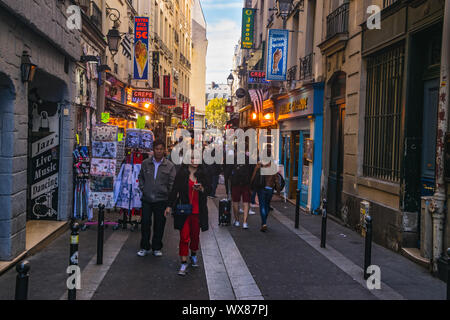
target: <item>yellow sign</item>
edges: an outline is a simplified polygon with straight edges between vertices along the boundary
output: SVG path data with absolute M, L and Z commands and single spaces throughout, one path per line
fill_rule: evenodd
M 79 236 L 77 235 L 75 236 L 71 236 L 71 244 L 78 244 L 79 242 Z
M 76 135 L 77 145 L 81 144 L 80 143 L 79 135 L 77 133 Z
M 280 107 L 280 114 L 285 114 L 294 112 L 307 110 L 308 106 L 308 97 L 304 98 L 300 98 L 293 101 L 285 104 Z
M 103 123 L 107 123 L 109 122 L 110 114 L 108 113 L 102 113 L 101 116 L 101 120 Z
M 118 140 L 119 142 L 123 141 L 123 138 L 124 134 L 122 133 L 118 133 Z

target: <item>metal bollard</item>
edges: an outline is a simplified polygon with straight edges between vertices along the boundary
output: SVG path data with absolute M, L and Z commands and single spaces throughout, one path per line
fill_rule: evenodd
M 324 197 L 323 201 L 322 216 L 321 239 L 321 242 L 320 247 L 325 248 L 326 244 L 326 234 L 327 216 L 327 201 Z
M 28 261 L 24 261 L 16 265 L 16 270 L 18 273 L 16 279 L 16 283 L 15 300 L 27 300 L 28 292 L 28 285 L 29 275 L 28 273 L 30 269 L 30 265 Z
M 300 191 L 298 188 L 296 191 L 296 200 L 295 217 L 295 228 L 298 229 L 299 227 L 299 219 L 300 201 Z
M 366 223 L 366 227 L 365 246 L 364 269 L 364 278 L 366 281 L 369 277 L 369 275 L 367 272 L 368 267 L 371 265 L 371 256 L 372 236 L 372 218 L 368 215 L 365 219 Z
M 98 222 L 98 227 L 97 248 L 97 265 L 101 265 L 103 262 L 103 253 L 104 233 L 104 212 L 105 206 L 102 204 L 99 205 Z
M 69 265 L 78 265 L 78 257 L 79 237 L 79 233 L 80 227 L 78 223 L 73 223 L 71 226 L 71 233 L 70 248 Z M 68 289 L 68 300 L 76 300 L 76 288 L 72 288 L 74 289 Z M 69 277 L 71 276 L 70 274 Z
M 450 300 L 450 248 L 448 248 L 447 251 L 447 300 Z

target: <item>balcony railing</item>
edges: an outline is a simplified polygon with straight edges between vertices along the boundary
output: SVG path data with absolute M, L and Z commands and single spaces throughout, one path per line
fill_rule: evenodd
M 349 11 L 349 4 L 350 3 L 346 2 L 331 13 L 327 17 L 327 40 L 337 34 L 344 33 L 348 33 Z
M 399 1 L 400 0 L 383 0 L 383 8 L 385 8 Z
M 299 69 L 300 67 L 300 78 L 298 79 L 303 80 L 312 77 L 312 70 L 314 53 L 312 53 L 302 58 L 300 58 Z
M 93 2 L 91 2 L 92 7 L 91 7 L 92 9 L 90 18 L 94 25 L 100 30 L 102 30 L 102 13 L 99 7 Z
M 288 81 L 292 81 L 297 80 L 297 65 L 294 66 L 289 69 L 288 70 L 287 79 Z

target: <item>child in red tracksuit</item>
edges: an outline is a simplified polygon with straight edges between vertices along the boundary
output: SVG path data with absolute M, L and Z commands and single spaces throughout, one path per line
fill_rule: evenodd
M 186 273 L 188 265 L 189 248 L 191 252 L 190 256 L 191 266 L 198 267 L 198 261 L 197 252 L 199 248 L 199 238 L 200 230 L 204 231 L 208 230 L 208 220 L 207 197 L 210 191 L 210 184 L 206 174 L 202 165 L 194 164 L 193 158 L 191 164 L 182 166 L 176 176 L 173 189 L 169 197 L 169 212 L 172 211 L 174 218 L 174 225 L 175 229 L 180 230 L 179 254 L 181 258 L 181 265 L 178 274 L 184 276 Z M 179 215 L 175 212 L 177 204 L 192 204 L 192 213 L 188 215 Z

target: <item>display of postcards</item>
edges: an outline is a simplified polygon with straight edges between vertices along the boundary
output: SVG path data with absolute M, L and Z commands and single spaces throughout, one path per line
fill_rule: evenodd
M 104 158 L 115 159 L 117 155 L 117 142 L 103 142 L 93 141 L 92 144 L 92 156 L 96 158 Z
M 125 146 L 128 148 L 138 148 L 140 147 L 140 143 L 141 137 L 140 139 L 141 134 L 141 130 L 139 129 L 128 129 L 126 133 Z
M 100 176 L 111 176 L 111 177 L 115 176 L 116 168 L 116 160 L 112 159 L 103 159 L 93 158 L 91 162 L 91 169 L 90 171 L 91 175 Z
M 151 150 L 153 149 L 153 141 L 154 139 L 153 132 L 149 130 L 141 130 L 141 136 L 140 143 L 139 147 L 142 149 L 146 149 Z
M 100 126 L 96 125 L 98 126 L 94 126 L 92 134 L 92 140 L 95 141 L 108 141 L 112 142 L 117 141 L 118 130 L 118 126 L 114 126 L 106 125 Z
M 91 176 L 90 181 L 91 191 L 96 192 L 113 192 L 114 188 L 114 177 L 104 176 Z
M 113 199 L 114 197 L 114 193 L 110 192 L 90 192 L 89 201 L 89 207 L 93 208 L 97 208 L 101 204 L 105 205 L 106 206 L 104 207 L 109 209 L 114 207 L 114 203 Z

